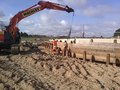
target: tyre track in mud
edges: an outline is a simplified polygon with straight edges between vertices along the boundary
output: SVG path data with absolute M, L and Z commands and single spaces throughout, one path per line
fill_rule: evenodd
M 53 88 L 49 86 L 44 86 L 44 83 L 42 81 L 38 80 L 29 73 L 27 73 L 25 69 L 21 68 L 20 65 L 10 61 L 11 60 L 0 60 L 0 72 L 1 70 L 0 74 L 1 78 L 0 79 L 3 79 L 0 81 L 4 82 L 5 86 L 8 85 L 10 90 L 11 86 L 12 87 L 16 89 L 25 90 L 29 88 L 29 90 L 35 90 L 33 89 L 38 90 L 46 90 L 50 89 L 52 90 Z M 13 83 L 8 82 L 10 81 Z
M 36 51 L 38 52 L 26 53 L 28 54 L 10 55 L 0 56 L 0 89 L 2 90 L 6 89 L 11 90 L 101 90 L 99 89 L 106 90 L 112 90 L 110 89 L 116 90 L 120 90 L 120 82 L 119 84 L 120 76 L 120 67 L 111 66 L 107 66 L 103 64 L 99 64 L 87 62 L 83 62 L 78 59 L 65 57 L 47 54 L 44 53 L 44 54 L 38 50 Z

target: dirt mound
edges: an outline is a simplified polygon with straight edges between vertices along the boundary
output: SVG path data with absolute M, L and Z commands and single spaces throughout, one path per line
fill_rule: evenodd
M 95 63 L 86 62 L 86 63 L 83 62 L 78 59 L 71 58 L 59 56 L 56 56 L 44 53 L 39 50 L 32 50 L 31 49 L 31 53 L 30 52 L 24 53 L 22 52 L 21 54 L 17 55 L 8 55 L 0 56 L 0 90 L 46 90 L 120 90 L 120 67 L 112 66 L 113 65 L 106 66 L 105 64 Z M 34 52 L 32 52 L 32 51 L 36 51 Z

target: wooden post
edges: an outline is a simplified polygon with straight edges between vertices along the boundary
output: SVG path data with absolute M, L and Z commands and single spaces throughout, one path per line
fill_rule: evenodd
M 91 39 L 90 42 L 93 43 L 93 39 Z
M 94 62 L 95 61 L 95 57 L 96 56 L 92 55 L 90 61 L 90 62 Z
M 86 61 L 86 51 L 84 51 L 83 54 L 83 60 Z
M 57 51 L 57 55 L 60 55 L 60 52 L 61 50 L 58 46 Z
M 120 61 L 117 57 L 115 60 L 115 64 L 116 66 L 120 65 Z
M 110 63 L 110 54 L 107 54 L 106 59 L 106 65 L 109 65 Z
M 73 58 L 76 58 L 76 54 L 74 52 L 73 54 Z
M 66 50 L 66 56 L 70 57 L 69 56 L 69 50 Z
M 71 53 L 71 49 L 69 48 L 67 51 L 67 55 L 68 57 L 72 57 Z
M 67 49 L 65 47 L 63 50 L 63 56 L 66 56 L 66 53 Z
M 117 40 L 115 38 L 114 43 L 117 43 Z

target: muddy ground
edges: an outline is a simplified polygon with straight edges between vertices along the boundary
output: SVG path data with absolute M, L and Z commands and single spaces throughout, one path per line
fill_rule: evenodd
M 28 49 L 25 51 L 19 52 L 21 53 L 17 55 L 13 55 L 8 53 L 0 52 L 3 54 L 0 54 L 0 90 L 120 90 L 120 67 L 115 66 L 113 65 L 109 65 L 107 66 L 104 64 L 93 62 L 95 63 L 88 62 L 84 62 L 78 59 L 60 56 L 49 54 L 49 52 L 46 53 L 45 49 L 40 47 L 38 48 Z

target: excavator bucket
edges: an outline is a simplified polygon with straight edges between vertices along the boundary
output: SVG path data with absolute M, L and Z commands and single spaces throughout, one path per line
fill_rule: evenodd
M 70 8 L 71 7 L 66 6 L 67 10 L 68 13 L 73 12 L 74 12 L 74 9 Z

